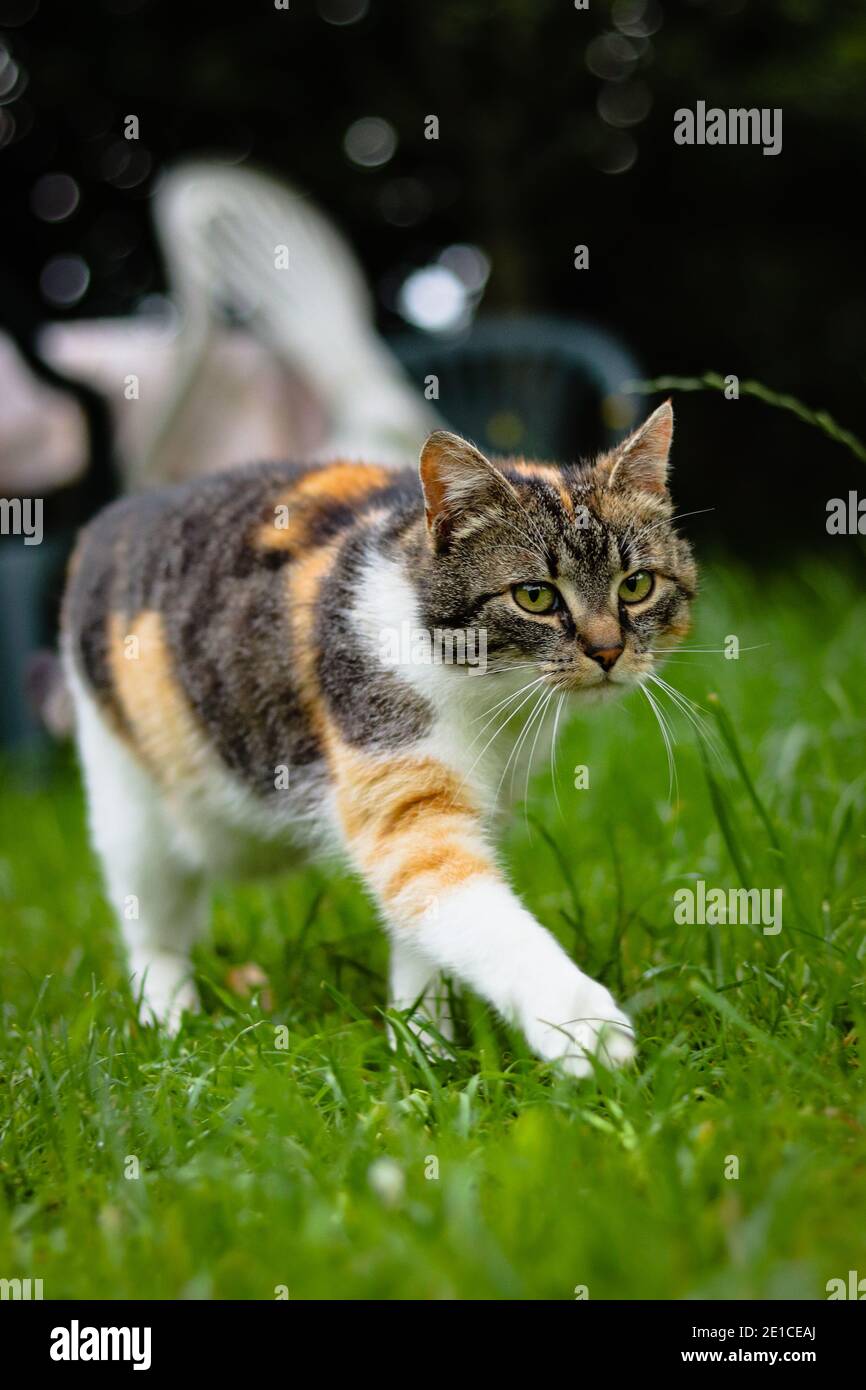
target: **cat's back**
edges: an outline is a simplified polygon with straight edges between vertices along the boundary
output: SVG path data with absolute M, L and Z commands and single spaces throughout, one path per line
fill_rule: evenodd
M 203 587 L 233 579 L 244 579 L 257 569 L 276 570 L 356 521 L 364 505 L 378 492 L 391 489 L 404 474 L 356 461 L 317 466 L 286 462 L 261 464 L 230 470 L 186 483 L 121 498 L 105 507 L 81 532 L 70 569 L 66 618 L 75 622 L 75 600 L 97 587 L 102 588 L 110 574 L 114 604 L 132 613 L 149 604 L 158 604 L 163 595 L 192 578 Z
M 192 772 L 191 746 L 204 737 L 225 765 L 262 796 L 272 792 L 275 765 L 312 766 L 319 757 L 313 714 L 318 692 L 305 687 L 304 673 L 309 670 L 310 619 L 320 578 L 335 564 L 341 545 L 350 539 L 370 513 L 410 515 L 422 506 L 416 474 L 343 460 L 326 466 L 285 463 L 256 465 L 121 500 L 108 506 L 82 533 L 71 564 L 63 610 L 63 640 L 67 663 L 120 735 L 163 781 Z

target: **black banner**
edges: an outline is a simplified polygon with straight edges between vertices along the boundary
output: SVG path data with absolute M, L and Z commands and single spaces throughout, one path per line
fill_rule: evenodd
M 191 1369 L 198 1373 L 249 1374 L 250 1366 L 273 1367 L 286 1357 L 287 1337 L 299 1353 L 301 1336 L 315 1337 L 319 1315 L 328 1334 L 327 1371 L 332 1375 L 343 1344 L 357 1370 L 357 1349 L 332 1337 L 335 1321 L 352 1323 L 354 1305 L 230 1302 L 7 1302 L 0 1304 L 0 1323 L 7 1348 L 13 1339 L 23 1367 L 63 1380 L 72 1375 L 97 1375 L 104 1370 L 154 1375 Z M 851 1364 L 861 1345 L 864 1326 L 861 1311 L 832 1302 L 689 1302 L 587 1302 L 563 1311 L 535 1304 L 524 1336 L 534 1337 L 541 1323 L 545 1331 L 566 1332 L 571 1346 L 593 1362 L 606 1361 L 611 1371 L 634 1370 L 665 1371 L 680 1365 L 698 1372 L 712 1366 L 808 1367 L 822 1376 Z M 471 1328 L 476 1335 L 488 1320 L 496 1327 L 496 1312 L 475 1306 Z M 366 1303 L 364 1336 L 368 1347 L 371 1330 L 371 1305 Z M 453 1327 L 459 1334 L 466 1315 L 455 1312 Z M 443 1337 L 443 1311 L 438 1309 L 436 1338 Z M 551 1349 L 544 1343 L 544 1360 L 548 1363 Z M 485 1337 L 485 1356 L 492 1350 Z

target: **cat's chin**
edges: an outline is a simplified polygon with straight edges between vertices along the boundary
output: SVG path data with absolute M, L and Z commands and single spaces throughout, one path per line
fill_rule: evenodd
M 593 679 L 593 672 L 588 673 L 590 679 L 582 679 L 578 672 L 540 667 L 540 673 L 575 704 L 596 703 L 605 703 L 628 694 L 640 686 L 647 674 L 644 669 L 631 669 L 621 664 L 612 674 L 598 674 Z
M 589 685 L 576 685 L 568 687 L 568 694 L 573 703 L 588 704 L 601 704 L 622 697 L 635 687 L 632 681 L 615 681 L 606 679 Z

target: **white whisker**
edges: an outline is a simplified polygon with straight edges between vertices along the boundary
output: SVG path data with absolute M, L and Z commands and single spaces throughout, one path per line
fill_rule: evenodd
M 647 648 L 646 650 L 655 655 L 667 656 L 688 653 L 715 654 L 725 654 L 726 648 L 693 647 L 688 646 L 673 646 L 669 648 L 657 649 Z M 739 652 L 758 650 L 772 645 L 772 643 L 763 643 L 738 648 Z
M 524 794 L 524 816 L 526 827 L 528 832 L 528 813 L 529 785 L 533 760 L 539 737 L 545 722 L 547 712 L 556 691 L 552 686 L 545 698 L 528 759 L 525 781 Z
M 546 691 L 537 691 L 535 703 L 508 756 L 497 787 L 495 799 L 498 801 L 502 786 L 509 769 L 513 764 L 516 771 L 516 760 L 522 745 L 530 729 Z M 513 794 L 513 772 L 510 792 Z
M 494 716 L 498 711 L 506 706 L 523 693 L 545 678 L 542 675 L 501 699 L 478 715 L 472 722 L 476 722 L 488 715 Z M 476 737 L 480 736 L 492 721 L 492 717 L 482 728 Z
M 673 750 L 673 739 L 672 732 L 658 704 L 642 682 L 638 687 L 647 700 L 655 716 L 661 732 L 667 756 L 669 775 L 669 800 L 672 800 L 674 788 L 676 785 L 678 795 L 678 783 L 675 760 Z
M 560 695 L 555 715 L 550 752 L 551 773 L 555 800 L 560 816 L 564 817 L 559 797 L 557 782 L 556 753 L 556 744 L 558 727 L 563 705 L 566 697 L 564 693 Z
M 713 756 L 721 764 L 725 763 L 721 748 L 704 710 L 682 692 L 673 687 L 656 674 L 652 673 L 647 678 L 670 698 L 675 707 L 688 719 Z
M 514 694 L 515 698 L 528 690 L 529 692 L 519 706 L 506 715 L 471 766 L 466 775 L 461 781 L 458 787 L 458 791 L 465 785 L 475 768 L 484 756 L 488 749 L 510 721 L 531 698 L 535 687 L 546 679 L 543 675 Z M 486 730 L 482 729 L 470 745 L 470 750 L 481 736 Z M 489 722 L 493 722 L 492 718 Z

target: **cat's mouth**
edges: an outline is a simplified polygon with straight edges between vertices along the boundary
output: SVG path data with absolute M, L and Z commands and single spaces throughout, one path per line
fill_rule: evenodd
M 638 686 L 646 674 L 644 670 L 620 668 L 619 664 L 613 670 L 605 671 L 597 667 L 591 671 L 583 671 L 568 667 L 541 667 L 542 673 L 552 685 L 564 693 L 596 700 L 615 698 Z

